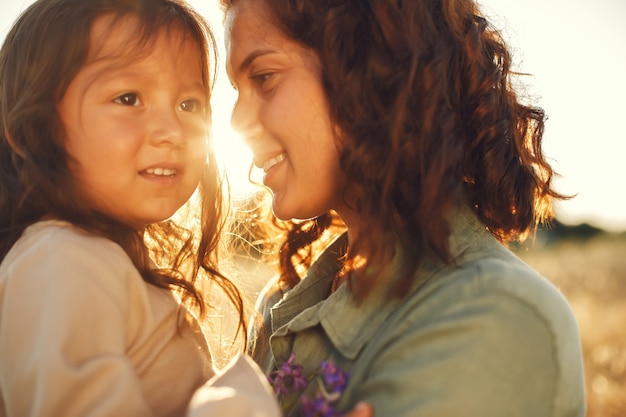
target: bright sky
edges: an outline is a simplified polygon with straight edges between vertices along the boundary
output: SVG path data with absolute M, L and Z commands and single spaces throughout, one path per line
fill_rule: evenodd
M 514 52 L 514 59 L 518 70 L 531 74 L 526 81 L 530 86 L 530 93 L 537 98 L 549 117 L 544 138 L 544 148 L 556 169 L 562 176 L 556 180 L 557 190 L 566 193 L 578 193 L 577 197 L 557 205 L 557 219 L 570 224 L 586 222 L 615 231 L 626 231 L 626 188 L 623 183 L 626 179 L 626 133 L 623 120 L 626 116 L 626 55 L 623 48 L 626 43 L 626 5 L 625 0 L 525 0 L 481 0 L 485 11 L 502 31 Z M 251 189 L 246 180 L 251 155 L 229 128 L 229 118 L 234 96 L 225 76 L 224 69 L 220 68 L 213 104 L 216 145 L 234 186 L 241 193 Z M 4 39 L 13 21 L 33 0 L 0 0 L 0 39 Z M 221 15 L 216 6 L 218 0 L 190 0 L 191 4 L 212 22 L 221 48 L 222 42 Z

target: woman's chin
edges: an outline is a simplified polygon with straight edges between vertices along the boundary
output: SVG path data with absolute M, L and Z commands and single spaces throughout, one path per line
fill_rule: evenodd
M 274 216 L 283 221 L 290 220 L 305 220 L 315 218 L 329 210 L 322 209 L 318 204 L 317 209 L 309 200 L 298 204 L 294 204 L 294 201 L 288 201 L 283 193 L 274 193 L 272 199 L 272 209 Z
M 286 221 L 287 220 L 295 219 L 296 217 L 291 214 L 289 210 L 282 204 L 278 201 L 279 199 L 275 193 L 272 200 L 272 209 L 274 216 L 280 220 Z

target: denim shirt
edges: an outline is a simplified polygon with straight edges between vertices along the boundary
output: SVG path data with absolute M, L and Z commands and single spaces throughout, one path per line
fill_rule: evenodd
M 413 289 L 400 299 L 388 296 L 384 286 L 377 289 L 362 304 L 357 303 L 345 284 L 329 296 L 331 283 L 341 265 L 338 248 L 345 243 L 345 235 L 328 248 L 297 286 L 285 293 L 270 284 L 258 303 L 264 318 L 265 331 L 271 333 L 269 344 L 261 342 L 252 354 L 267 375 L 295 352 L 295 362 L 303 366 L 305 375 L 311 379 L 319 369 L 321 362 L 332 358 L 336 365 L 349 373 L 348 385 L 336 405 L 339 410 L 349 410 L 358 400 L 372 403 L 375 417 L 425 417 L 448 416 L 481 417 L 497 416 L 562 417 L 584 417 L 585 403 L 582 351 L 577 323 L 568 303 L 556 288 L 500 244 L 469 211 L 459 211 L 451 221 L 451 247 L 455 261 L 453 265 L 425 265 L 418 270 Z M 299 415 L 300 404 L 296 398 L 303 392 L 285 398 L 288 415 Z M 402 256 L 398 256 L 384 281 L 390 286 L 394 280 L 393 272 L 402 267 Z M 313 399 L 317 383 L 309 383 L 304 393 Z

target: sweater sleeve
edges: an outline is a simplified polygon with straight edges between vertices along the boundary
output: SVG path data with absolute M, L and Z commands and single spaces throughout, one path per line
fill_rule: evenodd
M 129 302 L 128 280 L 137 272 L 121 248 L 105 240 L 61 231 L 25 245 L 10 258 L 5 259 L 0 284 L 0 386 L 7 416 L 65 416 L 149 416 L 151 412 L 143 396 L 137 375 L 126 354 L 128 325 L 127 318 Z
M 239 355 L 232 360 L 228 365 L 202 387 L 196 391 L 190 403 L 187 417 L 211 417 L 215 416 L 242 417 L 280 417 L 281 413 L 271 388 L 266 378 L 252 359 L 247 356 Z

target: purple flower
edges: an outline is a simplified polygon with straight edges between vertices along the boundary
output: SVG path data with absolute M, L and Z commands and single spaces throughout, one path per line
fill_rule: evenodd
M 343 371 L 337 367 L 334 363 L 332 359 L 321 363 L 321 372 L 324 379 L 325 387 L 328 392 L 333 393 L 342 393 L 345 389 L 349 375 L 347 372 Z
M 312 400 L 304 395 L 302 398 L 302 408 L 301 410 L 303 417 L 340 417 L 342 414 L 336 410 L 326 398 L 319 394 Z
M 299 400 L 301 404 L 301 414 L 305 417 L 342 417 L 341 413 L 334 408 L 334 404 L 340 399 L 347 385 L 349 374 L 336 366 L 333 359 L 321 362 L 319 371 L 310 377 L 311 380 L 315 379 L 317 386 L 314 399 L 303 395 Z M 292 352 L 287 360 L 282 363 L 280 367 L 269 375 L 268 379 L 274 390 L 275 394 L 280 400 L 285 411 L 292 407 L 284 401 L 289 394 L 297 393 L 307 387 L 308 382 L 303 373 L 303 366 L 295 363 L 295 352 Z
M 268 378 L 274 389 L 275 395 L 279 397 L 287 395 L 290 390 L 297 391 L 307 387 L 307 382 L 303 374 L 303 366 L 294 363 L 295 357 L 295 352 L 292 352 L 288 360 L 284 362 L 279 369 L 271 373 Z

